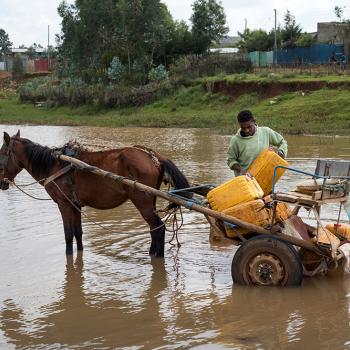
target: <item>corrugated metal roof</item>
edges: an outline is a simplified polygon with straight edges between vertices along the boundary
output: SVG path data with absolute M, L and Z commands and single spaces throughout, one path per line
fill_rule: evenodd
M 12 53 L 25 53 L 27 52 L 29 48 L 12 48 L 10 49 Z M 35 52 L 38 53 L 42 53 L 46 51 L 46 49 L 44 48 L 35 48 Z
M 233 48 L 227 47 L 229 48 L 213 48 L 209 49 L 209 51 L 215 53 L 215 52 L 220 53 L 236 53 L 238 52 L 238 48 Z

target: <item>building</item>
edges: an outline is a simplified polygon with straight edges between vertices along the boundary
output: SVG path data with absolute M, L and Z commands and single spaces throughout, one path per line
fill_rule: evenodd
M 14 57 L 18 54 L 21 57 L 25 72 L 29 72 L 48 71 L 49 69 L 49 63 L 47 57 L 47 48 L 35 47 L 34 49 L 36 58 L 31 60 L 29 52 L 28 53 L 29 48 L 11 48 L 10 53 L 0 60 L 0 70 L 12 71 Z M 52 62 L 50 59 L 50 68 Z
M 320 43 L 324 43 L 333 45 L 334 44 L 340 44 L 344 45 L 344 51 L 348 56 L 350 52 L 349 50 L 350 46 L 350 26 L 348 23 L 336 22 L 318 22 L 317 25 L 317 41 Z

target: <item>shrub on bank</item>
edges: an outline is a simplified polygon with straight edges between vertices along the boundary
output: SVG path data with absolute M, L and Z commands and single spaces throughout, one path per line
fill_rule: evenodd
M 30 102 L 34 103 L 41 102 L 46 102 L 48 106 L 54 106 L 67 105 L 71 106 L 90 105 L 97 107 L 112 107 L 141 106 L 168 95 L 174 91 L 174 86 L 168 80 L 159 82 L 154 82 L 141 86 L 137 87 L 117 85 L 106 85 L 99 83 L 91 85 L 86 83 L 82 79 L 73 78 L 65 79 L 61 81 L 56 81 L 49 78 L 37 78 L 20 85 L 19 94 L 21 102 Z
M 206 76 L 214 76 L 222 74 L 224 75 L 242 73 L 248 73 L 252 71 L 252 65 L 251 61 L 240 56 L 220 54 L 211 54 L 202 56 L 195 55 L 189 56 L 183 56 L 170 66 L 170 74 L 173 79 L 186 79 L 188 78 L 193 79 Z

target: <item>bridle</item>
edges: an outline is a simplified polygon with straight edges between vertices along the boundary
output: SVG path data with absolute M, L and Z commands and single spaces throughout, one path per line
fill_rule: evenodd
M 4 175 L 5 177 L 5 170 L 8 164 L 9 160 L 13 160 L 12 161 L 17 168 L 21 168 L 14 156 L 13 151 L 13 145 L 15 140 L 11 138 L 9 144 L 6 148 L 7 148 L 7 152 L 6 153 L 0 154 L 0 174 Z

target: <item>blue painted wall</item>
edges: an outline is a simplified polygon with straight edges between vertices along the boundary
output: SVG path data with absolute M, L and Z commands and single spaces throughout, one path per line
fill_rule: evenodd
M 343 45 L 316 44 L 309 47 L 281 49 L 277 51 L 277 60 L 278 64 L 286 64 L 305 63 L 320 64 L 329 63 L 332 55 L 335 54 L 336 58 L 340 60 L 340 56 L 343 52 Z
M 314 64 L 322 64 L 329 63 L 332 55 L 334 54 L 337 60 L 341 61 L 344 49 L 343 45 L 315 44 L 309 47 L 292 48 L 282 49 L 277 50 L 277 64 L 305 64 L 309 63 Z M 274 60 L 275 52 L 271 51 L 265 52 L 254 51 L 256 52 L 250 52 L 249 56 L 254 66 L 269 66 L 273 64 Z

